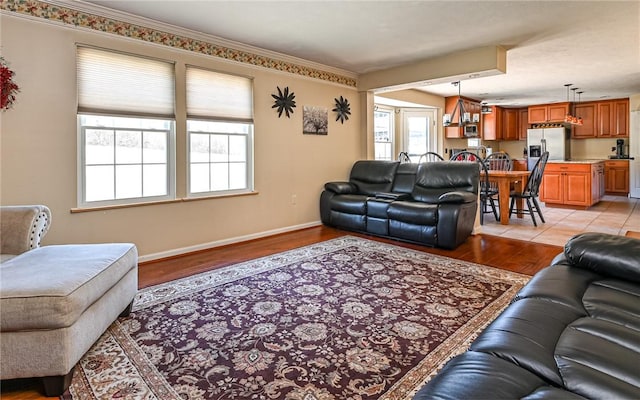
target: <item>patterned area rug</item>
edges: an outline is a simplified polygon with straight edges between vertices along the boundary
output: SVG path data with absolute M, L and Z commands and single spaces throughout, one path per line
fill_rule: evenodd
M 494 319 L 530 277 L 523 275 L 345 235 L 340 238 L 266 257 L 141 290 L 137 296 L 132 314 L 115 322 L 79 363 L 71 386 L 64 399 L 318 399 L 408 399 L 452 356 L 464 350 L 480 329 Z

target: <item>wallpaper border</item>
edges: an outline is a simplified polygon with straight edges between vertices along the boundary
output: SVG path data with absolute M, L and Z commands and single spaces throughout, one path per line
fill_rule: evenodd
M 75 10 L 71 8 L 47 3 L 39 0 L 0 0 L 0 9 L 16 13 L 58 22 L 68 25 L 85 28 L 129 38 L 137 39 L 142 41 L 194 52 L 219 58 L 265 68 L 344 85 L 355 88 L 357 81 L 353 78 L 308 67 L 245 51 L 239 50 L 178 34 L 171 33 L 86 12 Z

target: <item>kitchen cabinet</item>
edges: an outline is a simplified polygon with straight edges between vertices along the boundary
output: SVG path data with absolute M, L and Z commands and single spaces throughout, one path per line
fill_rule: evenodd
M 576 139 L 593 138 L 621 138 L 628 137 L 629 133 L 629 99 L 617 99 L 612 100 L 581 103 L 575 106 L 575 115 L 583 118 L 583 126 L 574 126 L 572 137 Z
M 629 191 L 629 160 L 610 160 L 604 162 L 605 186 L 605 193 L 612 194 L 628 195 Z
M 501 136 L 502 140 L 519 140 L 519 135 L 518 127 L 519 109 L 504 109 L 502 116 L 502 134 Z
M 483 122 L 482 136 L 483 140 L 502 140 L 502 126 L 503 120 L 502 116 L 503 110 L 501 107 L 495 106 L 490 106 L 491 112 L 486 114 L 482 114 Z
M 513 159 L 513 164 L 512 169 L 515 171 L 526 171 L 527 169 L 527 160 L 525 159 Z
M 533 124 L 551 122 L 563 122 L 567 113 L 569 112 L 570 103 L 566 102 L 561 103 L 557 103 L 528 106 L 528 123 Z
M 519 114 L 518 123 L 518 139 L 521 140 L 526 140 L 527 138 L 527 131 L 529 127 L 528 118 L 528 108 L 522 108 L 518 110 Z
M 553 163 L 549 162 L 546 166 L 543 176 L 540 192 L 540 199 L 547 204 L 553 204 L 575 206 L 587 208 L 601 200 L 603 193 L 604 182 L 603 163 Z
M 597 108 L 595 101 L 590 103 L 581 103 L 575 106 L 574 111 L 576 117 L 581 117 L 583 120 L 583 126 L 573 125 L 572 138 L 593 138 L 597 136 L 597 120 L 596 116 Z
M 478 119 L 480 119 L 481 105 L 478 101 L 468 98 L 462 97 L 462 102 L 465 112 L 470 112 L 472 119 L 475 113 Z M 465 138 L 464 132 L 462 127 L 445 127 L 445 138 Z M 445 98 L 445 114 L 452 114 L 458 102 L 459 96 L 454 96 Z M 478 120 L 477 124 L 478 130 L 478 137 L 482 137 L 482 129 L 481 122 Z M 456 120 L 451 122 L 457 122 L 459 117 L 460 110 L 458 109 L 454 118 Z
M 487 114 L 482 114 L 483 123 L 482 136 L 483 140 L 519 140 L 521 135 L 520 116 L 520 109 L 509 109 L 496 106 L 490 106 L 491 112 Z M 524 128 L 524 139 L 526 139 L 526 128 Z M 527 120 L 525 115 L 525 123 L 528 128 Z

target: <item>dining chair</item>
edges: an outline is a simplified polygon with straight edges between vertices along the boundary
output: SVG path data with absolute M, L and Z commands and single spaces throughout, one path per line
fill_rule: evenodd
M 427 162 L 442 161 L 445 159 L 437 153 L 433 152 L 426 152 L 419 157 L 418 163 Z
M 513 163 L 510 157 L 507 153 L 501 151 L 492 153 L 483 160 L 488 171 L 510 171 L 513 167 Z M 499 201 L 496 204 L 496 200 L 499 200 L 499 193 L 497 182 L 489 182 L 489 187 L 487 188 L 486 201 L 483 205 L 483 213 L 493 212 L 498 222 L 499 220 L 498 214 L 494 211 L 499 207 Z M 487 210 L 487 205 L 491 205 L 491 210 Z
M 479 189 L 480 203 L 482 206 L 480 210 L 480 224 L 484 224 L 484 213 L 492 211 L 497 221 L 499 219 L 498 213 L 494 202 L 489 200 L 497 193 L 497 186 L 494 193 L 492 190 L 489 179 L 488 171 L 484 161 L 476 153 L 468 151 L 462 151 L 455 154 L 450 160 L 452 162 L 476 162 L 480 169 L 480 180 Z M 491 207 L 491 211 L 487 211 L 487 204 Z
M 398 161 L 400 161 L 400 163 L 411 163 L 411 159 L 407 152 L 403 152 L 400 152 L 398 156 Z
M 516 199 L 522 199 L 526 201 L 527 205 L 527 210 L 516 210 L 519 212 L 531 215 L 534 226 L 538 227 L 535 216 L 536 211 L 542 222 L 545 223 L 540 206 L 537 200 L 539 193 L 539 189 L 546 164 L 549 156 L 549 152 L 544 152 L 538 160 L 531 171 L 522 193 L 519 193 L 513 190 L 510 194 L 511 199 L 510 203 L 509 218 L 513 214 Z

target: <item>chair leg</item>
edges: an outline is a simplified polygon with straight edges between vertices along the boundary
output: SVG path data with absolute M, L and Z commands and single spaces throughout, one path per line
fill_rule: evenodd
M 515 203 L 515 198 L 513 197 L 511 197 L 509 212 L 509 218 L 511 218 L 513 211 L 513 210 Z
M 540 216 L 541 221 L 544 223 L 546 223 L 546 222 L 542 214 L 540 206 L 536 198 L 533 198 L 533 201 L 539 216 Z
M 490 205 L 492 209 L 496 221 L 499 221 L 499 217 L 495 203 L 495 199 L 492 197 L 489 198 L 490 202 Z
M 531 198 L 529 197 L 526 198 L 529 212 L 532 218 L 534 226 L 537 227 L 537 224 L 533 207 L 532 206 Z

